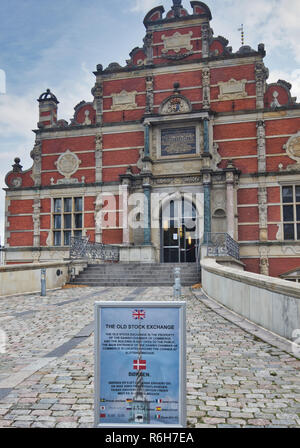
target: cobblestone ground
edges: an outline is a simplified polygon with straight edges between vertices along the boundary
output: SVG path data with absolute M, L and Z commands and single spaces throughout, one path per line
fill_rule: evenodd
M 46 299 L 36 295 L 0 299 L 0 328 L 8 334 L 6 354 L 0 354 L 0 427 L 49 427 L 54 428 L 93 427 L 93 334 L 90 325 L 93 321 L 93 305 L 95 301 L 133 300 L 172 300 L 172 288 L 83 288 L 65 289 L 49 293 Z M 300 379 L 299 372 L 300 362 L 291 356 L 259 340 L 228 321 L 208 308 L 185 287 L 183 299 L 187 301 L 187 387 L 188 427 L 300 427 Z

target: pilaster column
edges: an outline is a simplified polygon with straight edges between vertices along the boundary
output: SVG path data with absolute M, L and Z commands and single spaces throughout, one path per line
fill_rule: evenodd
M 211 174 L 209 173 L 204 173 L 203 176 L 204 199 L 204 241 L 207 242 L 208 240 L 208 236 L 211 232 Z
M 209 154 L 209 120 L 208 118 L 204 118 L 203 122 L 204 134 L 204 154 Z
M 257 129 L 257 144 L 258 164 L 258 172 L 265 172 L 266 170 L 266 140 L 265 123 L 263 120 L 259 120 L 256 125 Z
M 128 222 L 128 184 L 124 184 L 120 186 L 121 191 L 122 203 L 122 217 L 123 237 L 123 244 L 125 245 L 129 245 L 130 243 L 129 227 Z
M 100 132 L 96 135 L 95 140 L 95 174 L 96 182 L 102 182 L 102 161 L 103 137 L 101 132 Z
M 227 209 L 227 232 L 234 240 L 235 228 L 234 204 L 234 174 L 231 170 L 231 172 L 226 172 L 226 187 Z
M 267 241 L 268 239 L 268 206 L 267 189 L 266 184 L 262 183 L 259 187 L 258 192 L 258 198 L 259 220 L 259 235 L 260 241 Z
M 151 190 L 152 188 L 150 184 L 146 183 L 143 185 L 144 193 L 144 241 L 143 245 L 151 245 L 151 194 Z
M 202 169 L 203 177 L 204 199 L 204 241 L 207 242 L 208 240 L 208 236 L 207 234 L 211 233 L 211 168 L 210 170 L 211 158 L 212 158 L 209 149 L 209 119 L 205 118 L 203 121 L 204 139 L 203 165 L 203 171 Z
M 35 198 L 37 199 L 34 199 L 33 208 L 33 219 L 34 229 L 33 246 L 35 247 L 39 247 L 40 245 L 40 215 L 41 203 L 39 198 Z
M 149 157 L 150 155 L 150 124 L 146 123 L 145 125 L 144 138 L 144 153 L 145 157 Z

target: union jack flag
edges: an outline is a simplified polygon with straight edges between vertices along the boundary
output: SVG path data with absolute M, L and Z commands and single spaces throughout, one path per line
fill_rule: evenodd
M 146 361 L 144 360 L 134 360 L 133 363 L 133 369 L 136 370 L 146 370 Z
M 134 319 L 139 320 L 143 320 L 146 316 L 146 314 L 144 310 L 137 310 L 137 309 L 133 311 L 132 315 Z

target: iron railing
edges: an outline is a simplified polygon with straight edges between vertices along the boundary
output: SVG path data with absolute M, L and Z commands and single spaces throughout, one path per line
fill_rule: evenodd
M 70 245 L 70 258 L 73 259 L 101 260 L 106 261 L 112 261 L 119 262 L 119 246 L 107 245 L 100 243 L 90 242 L 88 238 L 80 238 L 72 237 Z
M 240 254 L 239 245 L 229 234 L 225 233 L 206 233 L 204 241 L 207 246 L 207 257 L 213 257 L 217 258 L 219 257 L 230 256 L 240 261 Z

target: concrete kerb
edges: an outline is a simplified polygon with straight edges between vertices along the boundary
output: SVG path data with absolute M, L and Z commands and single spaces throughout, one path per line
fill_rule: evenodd
M 252 322 L 240 315 L 230 310 L 224 306 L 207 295 L 202 289 L 197 291 L 190 289 L 196 299 L 201 301 L 205 305 L 217 314 L 224 318 L 226 320 L 241 328 L 246 332 L 252 335 L 266 343 L 285 352 L 296 359 L 300 360 L 300 356 L 293 352 L 292 347 L 292 342 Z

